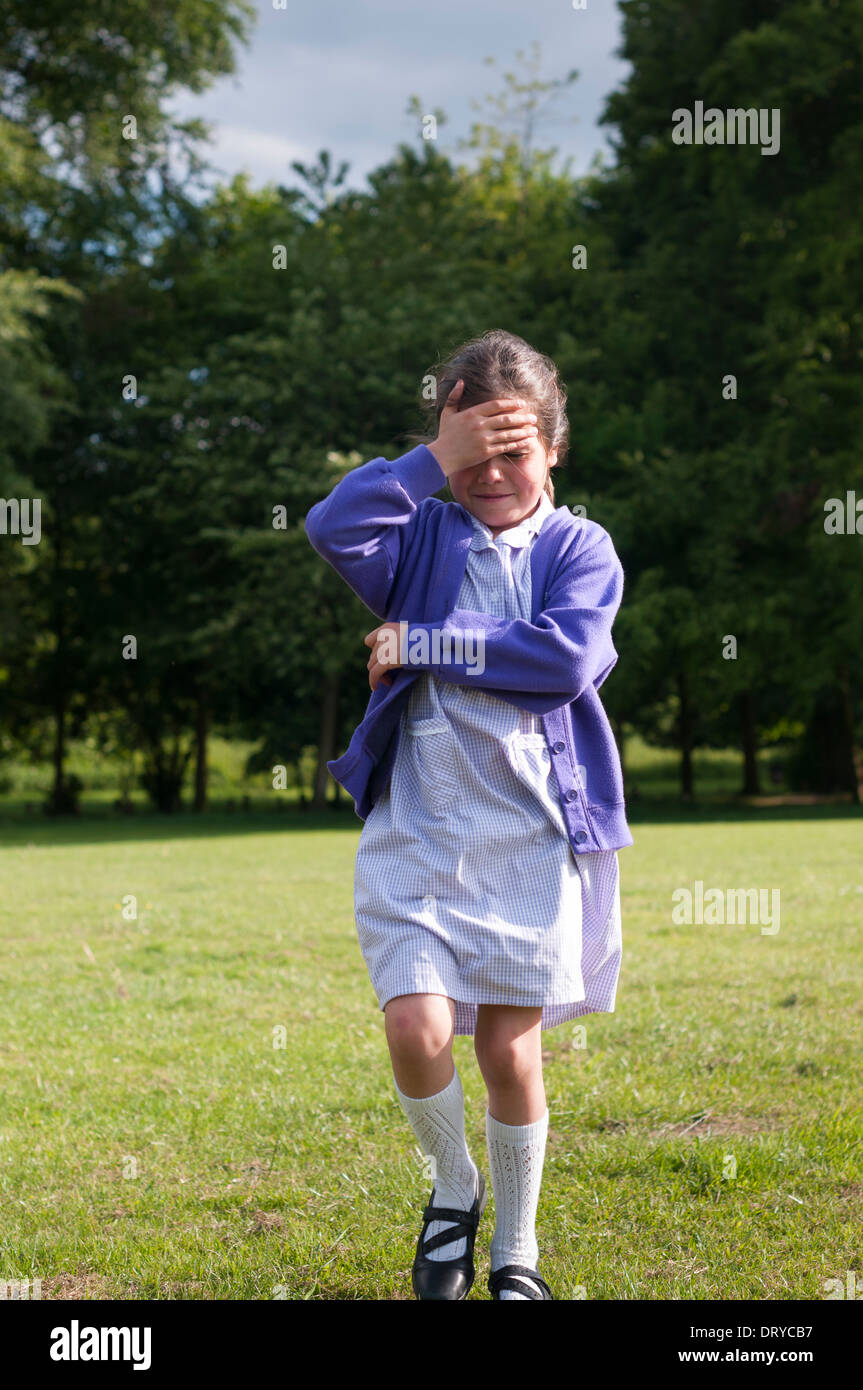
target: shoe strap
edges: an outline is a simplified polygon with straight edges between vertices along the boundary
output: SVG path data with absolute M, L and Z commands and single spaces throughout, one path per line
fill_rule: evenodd
M 458 1240 L 464 1238 L 470 1241 L 474 1233 L 472 1228 L 467 1226 L 463 1223 L 458 1223 L 431 1237 L 422 1239 L 422 1254 L 427 1255 L 430 1251 L 435 1250 L 454 1243 Z
M 429 1203 L 424 1209 L 423 1214 L 424 1221 L 445 1220 L 456 1222 L 475 1231 L 478 1225 L 479 1214 L 457 1209 L 433 1205 Z
M 531 1288 L 529 1284 L 525 1284 L 511 1276 L 522 1275 L 526 1279 L 533 1281 L 541 1287 L 553 1302 L 551 1292 L 547 1284 L 536 1271 L 524 1266 L 510 1264 L 495 1270 L 489 1275 L 488 1286 L 492 1293 L 498 1293 L 502 1290 L 516 1292 L 529 1299 L 545 1301 L 543 1293 Z
M 458 1209 L 435 1205 L 430 1201 L 423 1210 L 422 1254 L 426 1255 L 431 1251 L 452 1244 L 462 1238 L 471 1243 L 475 1238 L 479 1220 L 479 1212 Z M 448 1225 L 447 1229 L 431 1237 L 426 1238 L 425 1234 L 428 1224 L 433 1221 L 445 1221 L 452 1224 Z

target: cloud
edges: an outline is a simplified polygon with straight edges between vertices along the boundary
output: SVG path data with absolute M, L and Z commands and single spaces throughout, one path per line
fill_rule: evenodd
M 575 173 L 584 172 L 597 149 L 608 148 L 609 132 L 595 127 L 606 94 L 621 81 L 628 68 L 613 53 L 619 41 L 619 12 L 607 2 L 577 12 L 557 0 L 537 0 L 528 8 L 514 0 L 453 0 L 405 7 L 403 0 L 364 0 L 362 6 L 340 0 L 321 0 L 314 5 L 275 11 L 263 4 L 248 48 L 237 51 L 237 72 L 202 94 L 178 93 L 170 107 L 180 117 L 196 115 L 213 123 L 213 142 L 204 153 L 228 175 L 246 167 L 255 184 L 272 181 L 294 182 L 291 160 L 313 162 L 322 148 L 349 164 L 348 185 L 360 188 L 370 171 L 391 158 L 399 142 L 416 143 L 419 133 L 407 113 L 408 98 L 417 94 L 427 112 L 442 108 L 448 119 L 438 132 L 441 151 L 465 160 L 455 145 L 476 120 L 490 120 L 484 106 L 476 111 L 471 102 L 502 90 L 502 74 L 516 68 L 516 51 L 530 52 L 533 39 L 540 43 L 541 78 L 560 78 L 574 67 L 581 73 L 575 85 L 557 98 L 535 133 L 536 147 L 558 147 L 560 160 L 572 156 Z

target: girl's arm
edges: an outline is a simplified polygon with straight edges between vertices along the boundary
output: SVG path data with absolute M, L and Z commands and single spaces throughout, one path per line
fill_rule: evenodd
M 518 454 L 537 432 L 536 417 L 521 398 L 500 398 L 461 410 L 465 384 L 461 378 L 449 392 L 439 418 L 439 433 L 431 448 L 421 444 L 391 463 L 380 457 L 348 473 L 325 499 L 315 505 L 306 516 L 305 528 L 311 544 L 337 571 L 372 612 L 382 616 L 386 613 L 398 570 L 415 532 L 420 503 L 441 489 L 451 473 L 508 450 Z
M 425 669 L 441 679 L 459 685 L 480 687 L 540 715 L 578 698 L 590 683 L 598 689 L 618 660 L 610 633 L 623 593 L 623 570 L 608 533 L 596 524 L 596 540 L 560 565 L 550 586 L 544 607 L 534 624 L 522 619 L 508 620 L 472 610 L 454 609 L 443 623 L 407 623 L 407 667 Z M 441 662 L 433 663 L 435 631 L 441 643 Z M 447 660 L 447 633 L 450 637 L 449 656 L 468 656 L 468 661 Z M 421 630 L 427 634 L 427 640 L 412 635 Z M 426 646 L 429 660 L 422 660 Z
M 328 561 L 374 614 L 385 615 L 394 580 L 406 549 L 412 538 L 421 501 L 443 488 L 446 477 L 433 453 L 421 444 L 392 462 L 379 457 L 352 470 L 336 485 L 328 496 L 313 506 L 305 519 L 305 531 L 314 549 Z

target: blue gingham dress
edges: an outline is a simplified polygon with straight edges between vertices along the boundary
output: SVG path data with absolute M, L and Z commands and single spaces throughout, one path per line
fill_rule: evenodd
M 455 1001 L 454 1033 L 475 1034 L 478 1003 L 542 1006 L 542 1030 L 587 1013 L 614 1011 L 622 950 L 617 851 L 573 854 L 560 809 L 556 781 L 540 719 L 476 687 L 458 686 L 424 673 L 415 681 L 402 718 L 391 780 L 364 823 L 356 860 L 355 909 L 358 938 L 380 1008 L 398 994 L 443 993 Z M 456 606 L 511 619 L 531 619 L 530 546 L 553 507 L 545 493 L 536 513 L 496 537 L 473 515 L 474 534 Z

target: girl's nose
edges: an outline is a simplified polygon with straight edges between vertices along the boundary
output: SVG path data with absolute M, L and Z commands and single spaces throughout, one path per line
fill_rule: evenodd
M 484 482 L 495 482 L 500 481 L 503 477 L 503 469 L 495 457 L 484 461 L 480 466 L 479 471 L 479 478 Z

